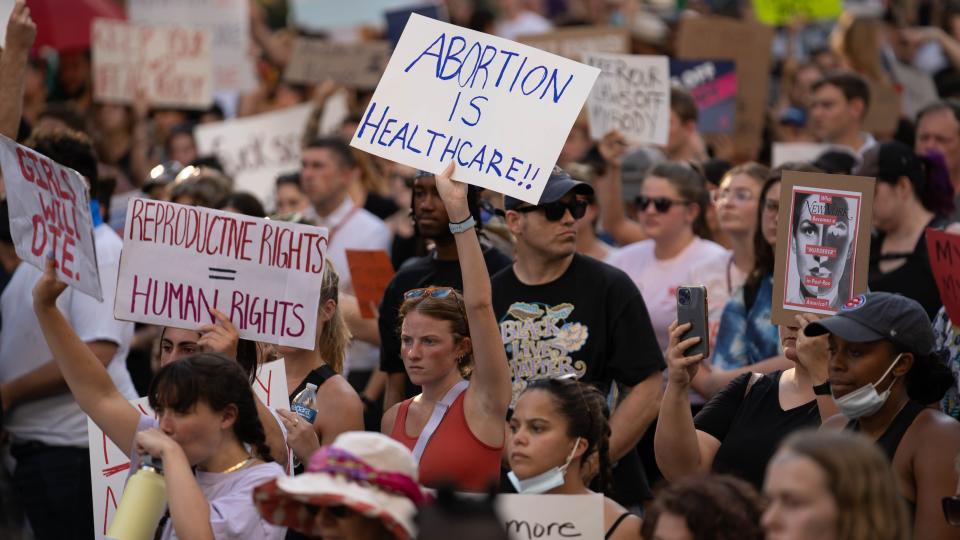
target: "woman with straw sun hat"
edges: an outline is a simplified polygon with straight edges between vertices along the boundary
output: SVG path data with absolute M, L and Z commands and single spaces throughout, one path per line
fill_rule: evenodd
M 331 445 L 323 447 L 312 456 L 303 474 L 292 477 L 280 477 L 256 488 L 253 496 L 259 512 L 266 520 L 324 540 L 412 540 L 416 535 L 414 520 L 418 506 L 426 502 L 429 496 L 419 486 L 416 464 L 410 451 L 402 444 L 378 433 L 366 432 L 349 432 L 339 435 Z

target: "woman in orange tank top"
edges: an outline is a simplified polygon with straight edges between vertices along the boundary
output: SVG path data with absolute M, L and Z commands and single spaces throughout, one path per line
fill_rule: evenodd
M 464 296 L 450 288 L 427 288 L 408 291 L 400 310 L 401 355 L 410 381 L 422 387 L 422 393 L 390 408 L 383 417 L 382 431 L 410 448 L 419 462 L 421 484 L 431 487 L 447 484 L 464 491 L 484 491 L 498 480 L 501 450 L 504 442 L 504 423 L 511 396 L 511 383 L 506 356 L 493 310 L 490 281 L 467 201 L 467 185 L 450 180 L 455 167 L 452 162 L 436 179 L 437 190 L 451 220 L 464 283 Z

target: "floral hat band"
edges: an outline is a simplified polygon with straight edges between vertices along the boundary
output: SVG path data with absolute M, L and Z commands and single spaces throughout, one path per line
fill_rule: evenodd
M 314 453 L 306 468 L 306 472 L 330 474 L 336 476 L 343 476 L 355 482 L 367 485 L 408 498 L 417 506 L 421 506 L 431 501 L 431 497 L 423 492 L 417 482 L 410 476 L 400 472 L 384 471 L 377 470 L 350 452 L 334 446 L 326 446 Z

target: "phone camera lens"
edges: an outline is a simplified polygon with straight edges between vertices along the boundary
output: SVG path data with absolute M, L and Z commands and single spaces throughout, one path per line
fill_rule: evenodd
M 680 304 L 685 306 L 689 304 L 690 300 L 690 293 L 688 289 L 684 288 L 679 290 L 678 299 Z

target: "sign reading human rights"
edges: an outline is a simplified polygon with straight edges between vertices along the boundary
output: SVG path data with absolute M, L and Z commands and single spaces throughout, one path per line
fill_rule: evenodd
M 123 246 L 114 311 L 116 319 L 189 329 L 215 323 L 211 307 L 223 312 L 238 329 L 241 338 L 313 350 L 315 346 L 316 321 L 328 241 L 327 228 L 269 220 L 203 208 L 138 198 L 129 201 L 123 235 Z
M 11 234 L 14 241 L 16 253 L 21 260 L 39 269 L 44 269 L 48 255 L 52 254 L 57 264 L 57 274 L 60 280 L 99 300 L 103 300 L 94 244 L 93 222 L 86 181 L 79 173 L 6 137 L 0 136 L 0 159 L 9 208 Z
M 668 142 L 670 122 L 670 76 L 668 59 L 664 56 L 627 55 L 602 53 L 587 53 L 584 58 L 587 64 L 601 69 L 601 73 L 595 86 L 589 97 L 587 108 L 592 139 L 598 140 L 611 131 L 616 130 L 635 142 L 664 145 Z
M 568 134 L 600 70 L 514 42 L 412 14 L 350 145 L 354 147 L 415 168 L 439 174 L 454 159 L 457 165 L 454 178 L 536 204 Z

